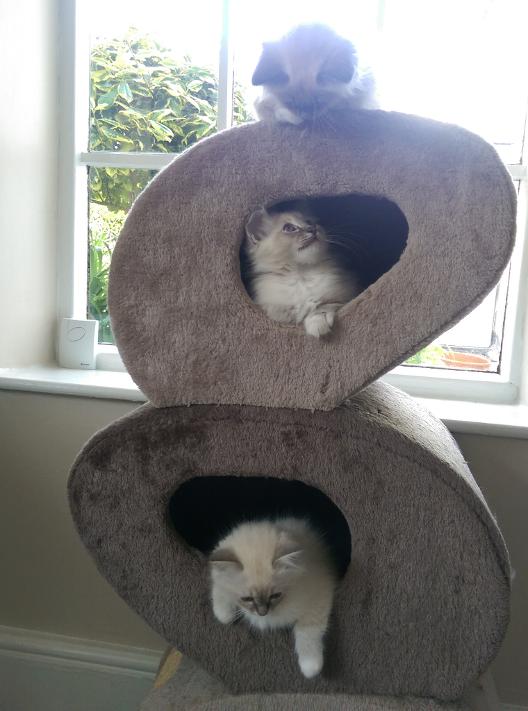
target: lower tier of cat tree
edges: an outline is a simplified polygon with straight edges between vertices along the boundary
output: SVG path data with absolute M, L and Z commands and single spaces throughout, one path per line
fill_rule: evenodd
M 452 437 L 443 425 L 408 396 L 382 383 L 375 383 L 331 412 L 233 406 L 206 405 L 157 409 L 147 404 L 93 436 L 75 462 L 69 484 L 71 510 L 80 535 L 102 573 L 124 600 L 173 646 L 236 694 L 306 693 L 311 694 L 370 694 L 458 699 L 497 654 L 509 617 L 510 570 L 506 548 L 497 526 Z M 264 516 L 269 504 L 269 514 L 306 512 L 327 533 L 342 574 L 325 643 L 325 663 L 322 675 L 307 681 L 298 670 L 290 630 L 261 634 L 242 623 L 225 626 L 216 621 L 211 610 L 206 552 L 236 516 Z
M 140 711 L 469 711 L 468 705 L 462 702 L 448 704 L 429 699 L 421 699 L 409 697 L 401 698 L 385 696 L 330 694 L 266 694 L 232 695 L 223 683 L 209 675 L 197 663 L 173 650 L 164 658 L 153 688 L 140 706 Z

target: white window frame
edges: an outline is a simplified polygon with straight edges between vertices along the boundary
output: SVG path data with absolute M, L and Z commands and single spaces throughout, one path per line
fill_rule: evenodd
M 174 158 L 174 154 L 152 153 L 121 153 L 106 151 L 88 152 L 89 117 L 89 41 L 85 13 L 89 12 L 89 3 L 71 0 L 60 0 L 60 125 L 58 279 L 58 317 L 86 318 L 87 304 L 87 251 L 88 217 L 87 166 L 160 170 Z M 491 403 L 513 403 L 518 401 L 521 384 L 523 348 L 523 325 L 526 314 L 528 271 L 528 244 L 526 145 L 521 163 L 507 166 L 512 178 L 520 182 L 518 235 L 510 270 L 508 294 L 502 345 L 500 373 L 485 373 L 417 367 L 400 366 L 384 376 L 384 380 L 418 397 L 447 399 Z M 220 45 L 219 74 L 218 130 L 231 126 L 233 77 L 232 54 L 229 35 L 231 0 L 223 0 L 222 32 Z M 123 371 L 124 367 L 115 346 L 100 345 L 96 365 L 101 371 Z

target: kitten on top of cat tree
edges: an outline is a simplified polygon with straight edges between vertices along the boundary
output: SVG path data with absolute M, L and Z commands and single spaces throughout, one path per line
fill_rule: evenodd
M 255 104 L 258 117 L 262 120 L 299 125 L 321 122 L 330 122 L 338 115 L 354 109 L 377 109 L 375 84 L 372 72 L 358 61 L 358 55 L 354 44 L 323 25 L 315 24 L 298 26 L 276 42 L 265 43 L 261 56 L 252 78 L 253 85 L 262 87 L 262 94 Z

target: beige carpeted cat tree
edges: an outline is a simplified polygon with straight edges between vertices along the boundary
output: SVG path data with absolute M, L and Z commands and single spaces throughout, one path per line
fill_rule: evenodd
M 348 124 L 328 133 L 257 123 L 225 131 L 198 143 L 164 169 L 135 202 L 115 249 L 111 272 L 110 305 L 115 337 L 126 367 L 151 402 L 93 436 L 74 463 L 69 486 L 71 509 L 80 535 L 102 574 L 130 606 L 182 654 L 177 671 L 142 704 L 144 711 L 179 709 L 333 709 L 382 710 L 452 708 L 496 655 L 508 623 L 510 580 L 509 559 L 500 531 L 453 439 L 444 426 L 406 394 L 375 380 L 469 312 L 495 285 L 511 254 L 515 221 L 515 195 L 510 178 L 493 149 L 481 139 L 457 127 L 396 113 L 357 111 Z M 260 635 L 242 623 L 226 627 L 214 620 L 210 603 L 206 556 L 219 536 L 242 517 L 304 512 L 328 538 L 341 574 L 325 648 L 325 668 L 319 677 L 307 681 L 298 670 L 289 630 Z M 354 242 L 355 267 L 362 271 L 366 289 L 340 312 L 334 333 L 323 341 L 306 336 L 302 328 L 274 323 L 248 298 L 238 257 L 246 219 L 256 207 L 299 197 L 311 198 L 323 221 Z

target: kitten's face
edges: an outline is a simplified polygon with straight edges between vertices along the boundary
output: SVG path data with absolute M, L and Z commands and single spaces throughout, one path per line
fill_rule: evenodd
M 243 595 L 238 596 L 238 605 L 253 614 L 264 616 L 274 609 L 283 596 L 284 592 L 278 589 L 279 585 L 270 580 L 270 584 L 265 586 L 249 586 Z
M 258 210 L 249 218 L 246 228 L 248 251 L 254 262 L 264 265 L 268 264 L 275 266 L 282 264 L 311 265 L 316 264 L 326 256 L 328 248 L 327 236 L 323 228 L 319 225 L 308 215 L 298 211 L 290 211 L 270 213 L 265 210 Z
M 269 614 L 287 598 L 289 589 L 304 571 L 299 562 L 301 551 L 296 550 L 285 553 L 280 548 L 259 550 L 258 543 L 251 552 L 243 548 L 237 550 L 233 548 L 217 549 L 210 558 L 211 572 L 215 584 L 229 594 L 236 605 L 253 615 L 263 617 Z
M 353 44 L 334 33 L 331 29 L 321 25 L 299 26 L 278 42 L 266 43 L 252 79 L 254 85 L 264 87 L 265 93 L 272 94 L 282 107 L 296 119 L 289 122 L 300 123 L 314 120 L 340 103 L 349 93 L 349 86 L 357 69 L 357 58 Z

